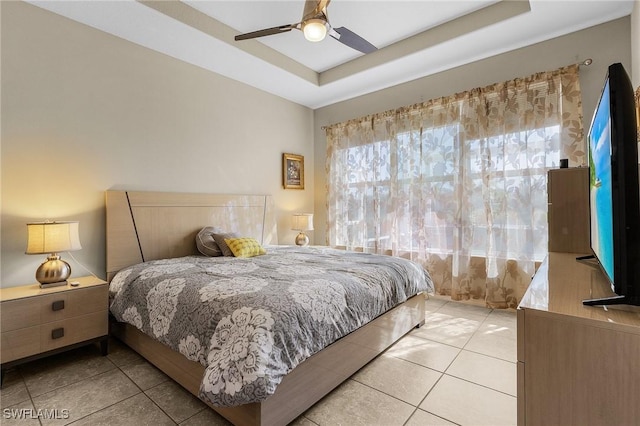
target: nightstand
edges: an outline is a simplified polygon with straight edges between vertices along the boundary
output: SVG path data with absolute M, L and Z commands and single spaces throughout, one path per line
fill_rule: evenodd
M 0 321 L 1 341 L 0 352 L 1 372 L 9 368 L 22 363 L 99 341 L 102 354 L 106 355 L 108 351 L 108 283 L 93 276 L 75 278 L 70 279 L 80 283 L 75 287 L 70 285 L 41 289 L 38 284 L 0 289 Z

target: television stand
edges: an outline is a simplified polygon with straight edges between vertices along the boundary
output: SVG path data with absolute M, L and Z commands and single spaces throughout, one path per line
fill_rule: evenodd
M 517 310 L 517 329 L 518 425 L 625 425 L 638 424 L 640 409 L 638 398 L 640 394 L 640 306 L 584 306 L 582 301 L 615 297 L 603 272 L 589 264 L 575 261 L 576 254 L 551 252 L 537 271 Z
M 589 306 L 612 305 L 620 305 L 629 304 L 629 300 L 626 296 L 612 295 L 612 296 L 597 298 L 587 299 L 582 301 L 583 305 Z M 585 265 L 595 268 L 600 269 L 600 264 L 594 255 L 587 255 L 576 257 L 576 261 Z
M 594 255 L 586 255 L 582 256 L 578 256 L 575 260 L 584 264 L 597 266 L 600 264 L 599 263 Z
M 610 305 L 623 305 L 629 303 L 628 299 L 624 296 L 613 296 L 609 297 L 592 299 L 587 299 L 582 301 L 583 305 L 589 306 Z

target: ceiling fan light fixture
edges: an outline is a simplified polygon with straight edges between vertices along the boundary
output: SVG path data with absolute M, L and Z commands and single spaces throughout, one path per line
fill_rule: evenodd
M 325 37 L 327 33 L 327 29 L 325 20 L 319 19 L 314 19 L 316 18 L 307 20 L 303 23 L 302 28 L 305 38 L 309 41 L 313 42 L 317 42 L 322 41 Z

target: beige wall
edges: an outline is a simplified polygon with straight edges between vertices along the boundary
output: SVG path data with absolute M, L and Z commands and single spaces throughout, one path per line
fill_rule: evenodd
M 290 228 L 290 211 L 313 211 L 314 166 L 313 157 L 313 115 L 310 109 L 133 44 L 22 2 L 1 2 L 2 77 L 1 156 L 1 266 L 0 285 L 4 287 L 33 282 L 35 270 L 46 255 L 25 256 L 27 221 L 79 219 L 83 249 L 72 254 L 98 276 L 104 276 L 105 237 L 104 190 L 113 188 L 162 191 L 272 194 L 277 208 L 280 243 L 292 243 L 296 235 Z M 281 156 L 283 152 L 302 154 L 306 159 L 306 190 L 284 190 L 281 186 Z M 71 261 L 75 276 L 87 274 Z
M 326 230 L 326 191 L 325 184 L 326 139 L 322 126 L 436 98 L 539 72 L 554 69 L 589 58 L 594 59 L 591 66 L 581 68 L 581 82 L 585 127 L 589 126 L 592 114 L 601 91 L 608 65 L 621 61 L 629 73 L 631 69 L 630 18 L 626 17 L 618 20 L 483 60 L 353 99 L 328 106 L 314 111 L 315 153 L 315 243 L 324 243 Z

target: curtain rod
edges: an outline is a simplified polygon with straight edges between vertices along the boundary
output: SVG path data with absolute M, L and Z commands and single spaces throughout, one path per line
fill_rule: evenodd
M 590 58 L 588 58 L 584 60 L 575 64 L 578 66 L 590 66 L 593 62 L 594 61 Z M 330 126 L 321 126 L 321 130 L 325 130 Z

